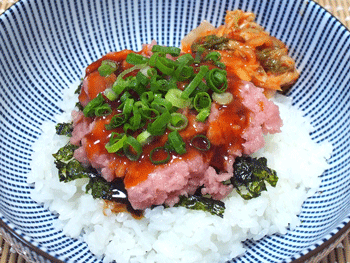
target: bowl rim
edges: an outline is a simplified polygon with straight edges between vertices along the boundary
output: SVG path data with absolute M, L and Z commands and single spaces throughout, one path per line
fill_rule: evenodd
M 0 211 L 0 236 L 14 249 L 16 253 L 20 255 L 28 262 L 45 262 L 60 263 L 64 263 L 64 262 L 36 246 L 32 243 L 26 240 L 24 236 L 16 232 L 16 230 L 10 227 L 3 219 L 7 219 Z M 350 221 L 349 221 L 328 239 L 321 244 L 315 243 L 316 247 L 307 253 L 291 261 L 291 263 L 319 262 L 323 258 L 327 256 L 339 243 L 343 241 L 346 236 L 350 234 Z M 324 11 L 339 23 L 350 34 L 350 29 L 339 19 L 329 11 L 314 0 L 307 0 L 313 3 Z M 5 16 L 10 14 L 16 8 L 24 2 L 32 1 L 34 0 L 18 0 L 0 15 L 0 21 Z M 339 227 L 334 227 L 333 231 L 337 229 Z

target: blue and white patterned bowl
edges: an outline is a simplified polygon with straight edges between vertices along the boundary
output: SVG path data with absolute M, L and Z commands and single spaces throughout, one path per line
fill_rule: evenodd
M 0 128 L 0 222 L 1 233 L 29 259 L 35 262 L 59 261 L 98 262 L 84 243 L 67 237 L 53 228 L 52 223 L 57 217 L 31 200 L 29 195 L 30 187 L 26 182 L 26 175 L 30 169 L 32 145 L 41 133 L 40 125 L 61 111 L 56 104 L 62 99 L 60 91 L 80 78 L 83 70 L 88 64 L 110 51 L 129 49 L 139 50 L 142 43 L 148 43 L 155 38 L 159 44 L 179 46 L 181 38 L 204 19 L 216 25 L 222 24 L 226 10 L 241 9 L 254 12 L 257 16 L 257 22 L 264 26 L 270 33 L 286 43 L 301 72 L 300 78 L 289 95 L 311 120 L 315 130 L 311 135 L 317 143 L 327 139 L 334 145 L 334 153 L 329 161 L 330 167 L 322 176 L 321 193 L 310 198 L 304 205 L 300 217 L 304 224 L 282 236 L 270 236 L 256 243 L 247 242 L 248 252 L 241 258 L 232 262 L 288 262 L 302 258 L 309 252 L 349 228 L 350 204 L 350 34 L 342 24 L 313 1 L 308 0 L 274 1 L 266 0 L 204 1 L 188 0 L 184 1 L 170 0 L 149 1 L 83 0 L 22 0 L 0 16 L 0 107 L 1 111 Z

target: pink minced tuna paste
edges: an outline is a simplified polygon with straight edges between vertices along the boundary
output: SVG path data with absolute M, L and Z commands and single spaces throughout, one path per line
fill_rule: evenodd
M 251 82 L 244 82 L 239 88 L 242 99 L 243 105 L 251 111 L 250 118 L 250 123 L 243 133 L 242 137 L 245 141 L 241 150 L 233 149 L 226 158 L 226 171 L 217 173 L 215 169 L 205 162 L 204 158 L 199 154 L 189 160 L 177 162 L 155 170 L 150 174 L 146 180 L 128 189 L 128 198 L 134 209 L 144 209 L 153 205 L 165 204 L 172 206 L 178 202 L 180 195 L 192 195 L 199 186 L 204 186 L 202 189 L 202 194 L 209 194 L 215 199 L 219 200 L 227 196 L 232 190 L 232 186 L 221 183 L 229 179 L 233 176 L 233 164 L 236 157 L 245 154 L 251 154 L 263 147 L 265 142 L 262 134 L 280 132 L 282 121 L 279 114 L 279 110 L 277 105 L 267 99 L 263 93 L 263 89 L 255 87 Z M 209 122 L 219 118 L 220 112 L 212 112 Z

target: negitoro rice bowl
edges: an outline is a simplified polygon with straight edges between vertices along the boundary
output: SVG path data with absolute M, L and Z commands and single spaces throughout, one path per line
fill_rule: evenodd
M 9 36 L 5 25 L 18 22 L 10 16 L 28 20 L 31 27 L 21 29 L 24 35 L 32 33 L 42 42 L 36 54 L 27 50 L 36 49 L 37 42 L 31 40 L 24 46 L 27 55 L 22 58 L 24 64 L 33 63 L 32 67 L 15 66 L 22 61 L 11 64 L 1 71 L 5 84 L 1 104 L 7 99 L 14 103 L 4 105 L 2 113 L 3 135 L 4 168 L 1 177 L 2 189 L 1 218 L 29 247 L 36 246 L 50 255 L 39 250 L 30 253 L 29 258 L 37 253 L 69 262 L 211 262 L 224 262 L 232 259 L 236 262 L 271 262 L 292 261 L 326 240 L 348 221 L 346 196 L 349 191 L 347 182 L 349 161 L 348 141 L 349 93 L 347 87 L 349 80 L 341 68 L 345 68 L 350 56 L 320 33 L 335 34 L 344 49 L 349 50 L 349 33 L 340 26 L 337 31 L 324 22 L 333 19 L 313 2 L 297 2 L 293 5 L 285 3 L 254 2 L 224 3 L 214 10 L 209 7 L 211 3 L 177 3 L 179 7 L 188 5 L 181 15 L 172 11 L 176 3 L 166 2 L 158 8 L 164 12 L 159 16 L 155 5 L 123 3 L 63 3 L 59 6 L 46 2 L 39 8 L 30 1 L 23 1 L 2 18 L 2 36 Z M 191 195 L 199 185 L 203 195 L 209 194 L 225 202 L 225 213 L 218 216 L 207 212 L 172 206 L 180 200 L 169 193 L 160 199 L 155 198 L 133 199 L 131 189 L 144 182 L 125 185 L 131 206 L 138 211 L 143 210 L 141 217 L 135 218 L 128 212 L 112 212 L 115 207 L 84 192 L 90 178 L 83 178 L 65 183 L 60 182 L 53 154 L 68 142 L 70 138 L 55 134 L 55 123 L 72 121 L 71 112 L 79 99 L 84 108 L 93 99 L 86 83 L 82 85 L 80 95 L 74 93 L 79 84 L 84 68 L 110 51 L 128 49 L 141 50 L 141 45 L 156 39 L 159 45 L 180 46 L 180 39 L 205 19 L 217 26 L 224 23 L 225 11 L 237 8 L 255 13 L 259 24 L 286 44 L 300 74 L 294 70 L 294 64 L 287 55 L 277 56 L 289 78 L 281 86 L 286 86 L 297 81 L 285 95 L 276 94 L 267 102 L 259 104 L 259 118 L 268 118 L 260 124 L 264 134 L 265 145 L 259 151 L 260 145 L 243 132 L 246 145 L 237 152 L 232 150 L 224 169 L 232 158 L 253 152 L 252 157 L 265 157 L 269 168 L 277 171 L 278 181 L 276 186 L 266 181 L 267 191 L 262 191 L 259 197 L 245 201 L 232 187 L 233 182 L 224 170 L 212 169 L 221 179 L 212 186 L 211 179 L 191 181 L 184 186 Z M 226 67 L 209 62 L 202 62 L 210 69 L 227 70 L 239 78 L 238 90 L 254 90 L 266 83 L 256 76 L 250 80 L 256 85 L 246 82 L 245 74 L 225 63 L 225 55 L 222 59 Z M 53 5 L 58 9 L 56 21 L 48 19 L 42 28 L 23 11 L 27 8 L 46 13 Z M 215 92 L 210 92 L 213 102 L 210 115 L 198 122 L 215 122 L 227 104 L 215 99 Z M 276 112 L 268 117 L 260 117 L 272 105 L 277 105 L 283 123 L 283 127 L 268 121 Z M 12 90 L 14 81 L 9 74 L 14 69 L 31 92 L 22 88 L 23 94 Z M 277 10 L 283 10 L 290 20 L 307 32 L 317 31 L 313 38 L 287 23 Z M 67 32 L 60 36 L 56 22 L 67 18 Z M 8 49 L 11 41 L 18 43 L 19 37 L 4 38 L 2 50 Z M 111 173 L 106 167 L 97 166 L 97 170 L 108 180 Z M 0 60 L 5 65 L 14 58 L 10 52 Z M 216 118 L 212 118 L 214 104 L 222 105 Z M 248 44 L 247 36 L 232 33 L 231 37 L 238 41 L 239 36 Z M 142 55 L 150 58 L 152 46 L 146 46 Z M 234 17 L 228 24 L 242 26 L 241 20 Z M 248 20 L 248 28 L 260 31 L 260 27 Z M 309 19 L 314 19 L 324 29 L 314 28 Z M 273 49 L 283 49 L 283 44 L 274 40 Z M 242 96 L 242 105 L 245 105 L 243 95 L 232 92 L 235 101 Z M 182 112 L 190 119 L 192 112 L 201 113 L 196 109 Z M 236 42 L 227 42 L 232 50 L 239 49 Z M 271 89 L 265 86 L 264 95 L 272 97 Z M 192 162 L 189 175 L 200 166 Z M 319 43 L 332 48 L 333 52 L 327 53 Z M 215 45 L 210 51 L 221 51 L 226 49 Z M 252 124 L 258 114 L 248 113 Z M 262 70 L 272 70 L 266 60 Z M 229 88 L 235 83 L 227 73 Z M 147 9 L 152 16 L 142 20 Z M 251 44 L 265 48 L 272 48 L 266 44 Z M 172 143 L 169 152 L 178 151 Z M 109 30 L 113 29 L 119 29 L 117 36 Z M 262 89 L 259 94 L 249 95 L 255 98 L 264 93 Z M 85 101 L 81 94 L 85 92 L 89 98 Z M 161 27 L 154 21 L 165 21 Z M 42 34 L 33 32 L 34 25 Z M 100 77 L 107 77 L 95 68 Z M 91 22 L 83 25 L 81 18 Z M 76 144 L 83 142 L 84 133 Z M 13 52 L 23 52 L 17 46 Z M 198 76 L 202 72 L 193 66 Z M 186 18 L 179 23 L 179 15 Z M 78 36 L 72 39 L 72 30 Z M 155 192 L 166 191 L 156 187 Z M 186 93 L 185 84 L 180 91 Z M 109 101 L 111 94 L 104 93 Z M 325 70 L 330 73 L 326 76 L 322 75 Z M 46 60 L 47 51 L 52 55 Z M 248 125 L 245 131 L 254 129 Z M 114 10 L 113 15 L 105 10 Z M 183 189 L 175 194 L 184 194 Z M 141 13 L 132 17 L 133 12 Z M 53 27 L 56 31 L 46 31 Z M 118 61 L 118 66 L 126 64 Z M 184 141 L 185 135 L 179 131 Z M 53 67 L 47 66 L 56 61 Z M 324 65 L 326 57 L 329 63 Z M 87 30 L 92 30 L 94 37 Z M 23 99 L 26 103 L 18 104 Z

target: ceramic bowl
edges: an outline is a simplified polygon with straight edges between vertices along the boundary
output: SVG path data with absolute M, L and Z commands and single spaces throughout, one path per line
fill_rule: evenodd
M 29 260 L 36 262 L 60 261 L 99 262 L 82 241 L 72 239 L 55 230 L 52 223 L 58 218 L 30 199 L 31 186 L 26 183 L 26 176 L 30 169 L 32 145 L 41 133 L 40 125 L 61 111 L 57 103 L 62 99 L 61 90 L 77 81 L 86 66 L 108 52 L 126 49 L 140 50 L 143 43 L 148 43 L 155 39 L 161 45 L 180 46 L 181 38 L 205 19 L 217 26 L 223 23 L 226 10 L 242 9 L 256 13 L 258 22 L 269 32 L 286 43 L 301 72 L 300 78 L 288 95 L 293 98 L 293 103 L 302 109 L 316 130 L 310 135 L 317 143 L 327 140 L 333 144 L 334 150 L 329 162 L 330 168 L 323 173 L 320 191 L 305 202 L 299 217 L 303 223 L 293 231 L 289 230 L 286 235 L 273 235 L 256 242 L 246 241 L 247 253 L 232 262 L 289 262 L 310 257 L 309 252 L 332 242 L 349 228 L 350 204 L 350 35 L 348 30 L 334 17 L 313 1 L 307 0 L 276 1 L 264 0 L 206 1 L 188 0 L 184 1 L 170 0 L 146 1 L 118 0 L 21 0 L 0 16 L 0 105 L 1 112 L 0 129 L 0 206 L 1 232 L 9 242 Z

